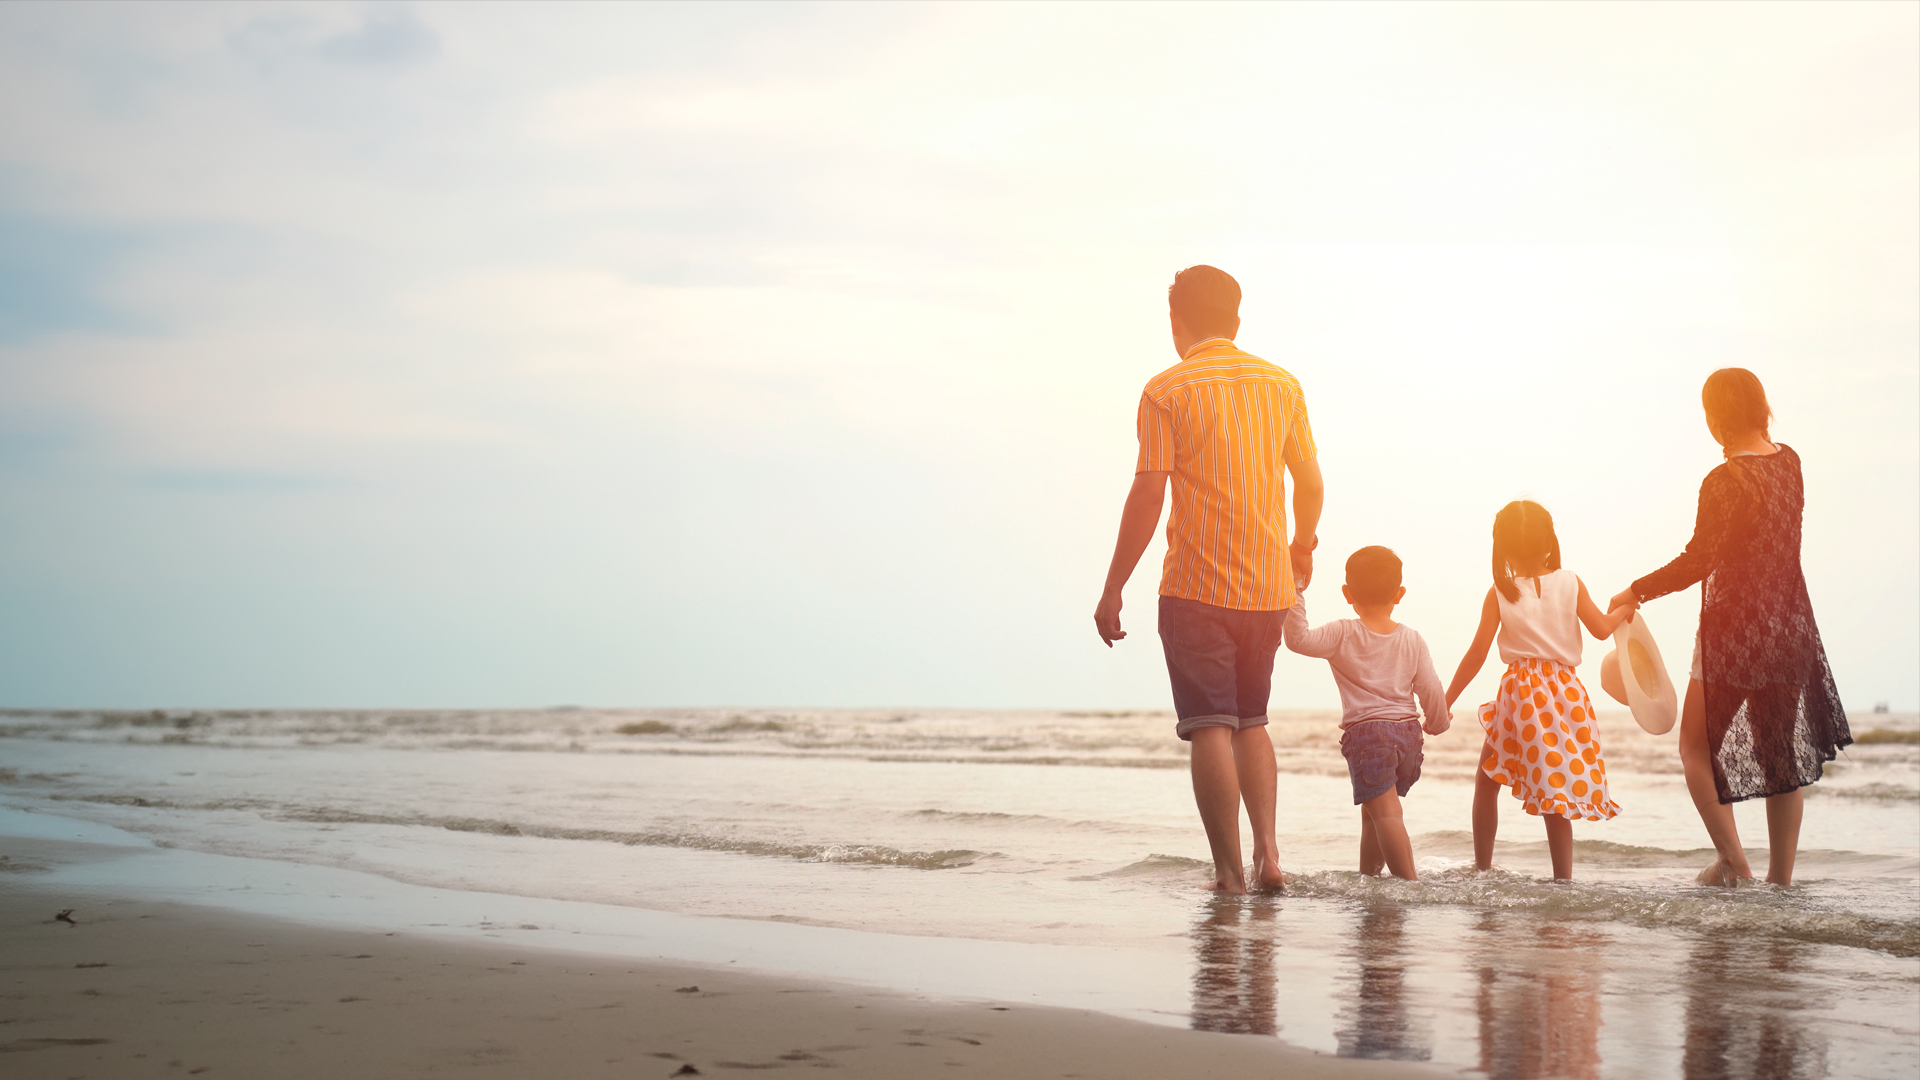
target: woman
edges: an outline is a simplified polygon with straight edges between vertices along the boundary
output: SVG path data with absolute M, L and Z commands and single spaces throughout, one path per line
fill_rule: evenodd
M 1803 807 L 1802 787 L 1820 779 L 1824 763 L 1852 741 L 1812 613 L 1800 562 L 1803 485 L 1799 459 L 1792 448 L 1769 441 L 1771 412 L 1760 380 L 1744 368 L 1725 368 L 1711 374 L 1701 392 L 1708 427 L 1728 459 L 1709 473 L 1701 487 L 1695 533 L 1682 555 L 1613 598 L 1612 607 L 1645 602 L 1704 580 L 1700 622 L 1678 739 L 1688 787 L 1719 856 L 1697 879 L 1704 884 L 1732 885 L 1752 876 L 1737 834 L 1731 803 L 1755 797 L 1766 798 L 1770 845 L 1767 881 L 1790 886 Z

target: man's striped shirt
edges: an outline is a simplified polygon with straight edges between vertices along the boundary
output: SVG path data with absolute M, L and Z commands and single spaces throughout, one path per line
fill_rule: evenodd
M 1215 338 L 1195 344 L 1178 364 L 1150 380 L 1141 397 L 1137 421 L 1140 450 L 1136 472 L 1172 472 L 1173 503 L 1160 594 L 1241 610 L 1277 610 L 1292 606 L 1295 594 L 1287 537 L 1284 466 L 1313 459 L 1317 454 L 1300 385 L 1291 373 L 1237 349 L 1229 339 Z

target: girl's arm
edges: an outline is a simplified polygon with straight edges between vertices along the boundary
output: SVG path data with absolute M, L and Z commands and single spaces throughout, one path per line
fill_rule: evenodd
M 1489 649 L 1500 624 L 1499 606 L 1496 591 L 1490 587 L 1487 594 L 1480 623 L 1472 643 L 1464 656 L 1446 693 L 1446 703 L 1449 711 L 1460 695 L 1484 665 Z
M 1602 613 L 1590 597 L 1585 582 L 1576 577 L 1579 584 L 1577 610 L 1578 619 L 1596 639 L 1603 640 L 1609 638 L 1620 625 L 1629 619 L 1638 605 L 1637 600 L 1621 603 L 1616 597 L 1616 606 L 1610 612 Z

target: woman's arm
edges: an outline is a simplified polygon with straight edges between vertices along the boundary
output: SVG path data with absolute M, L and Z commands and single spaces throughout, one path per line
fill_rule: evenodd
M 1499 606 L 1496 591 L 1490 588 L 1485 599 L 1481 621 L 1474 638 L 1460 664 L 1445 697 L 1447 708 L 1451 709 L 1459 696 L 1484 665 L 1489 649 L 1500 624 Z
M 1579 620 L 1596 639 L 1604 640 L 1610 637 L 1618 627 L 1630 617 L 1639 604 L 1635 600 L 1622 604 L 1617 596 L 1612 610 L 1603 614 L 1592 600 L 1583 581 L 1576 577 L 1579 587 L 1578 591 L 1577 612 Z
M 1724 465 L 1710 472 L 1701 486 L 1694 533 L 1682 554 L 1660 569 L 1637 580 L 1627 589 L 1613 599 L 1615 608 L 1628 600 L 1644 602 L 1688 587 L 1706 578 L 1717 565 L 1730 530 L 1735 493 L 1731 476 Z

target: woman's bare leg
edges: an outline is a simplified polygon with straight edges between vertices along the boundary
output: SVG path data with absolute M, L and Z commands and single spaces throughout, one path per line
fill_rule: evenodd
M 1573 863 L 1571 822 L 1563 816 L 1549 813 L 1542 815 L 1547 833 L 1549 852 L 1553 870 L 1553 877 L 1557 880 L 1571 880 Z
M 1802 789 L 1766 798 L 1770 853 L 1769 870 L 1766 880 L 1774 885 L 1791 886 L 1804 803 Z
M 1499 800 L 1503 787 L 1484 772 L 1484 764 L 1476 773 L 1476 781 L 1472 817 L 1476 869 L 1482 871 L 1491 869 L 1495 838 L 1497 833 L 1499 813 Z M 1490 742 L 1482 750 L 1480 760 L 1483 764 L 1492 754 Z
M 1704 712 L 1704 690 L 1700 680 L 1689 680 L 1682 712 L 1679 745 L 1688 789 L 1719 857 L 1697 876 L 1701 884 L 1732 885 L 1742 878 L 1750 878 L 1752 874 L 1740 843 L 1731 806 L 1720 802 L 1714 780 Z

